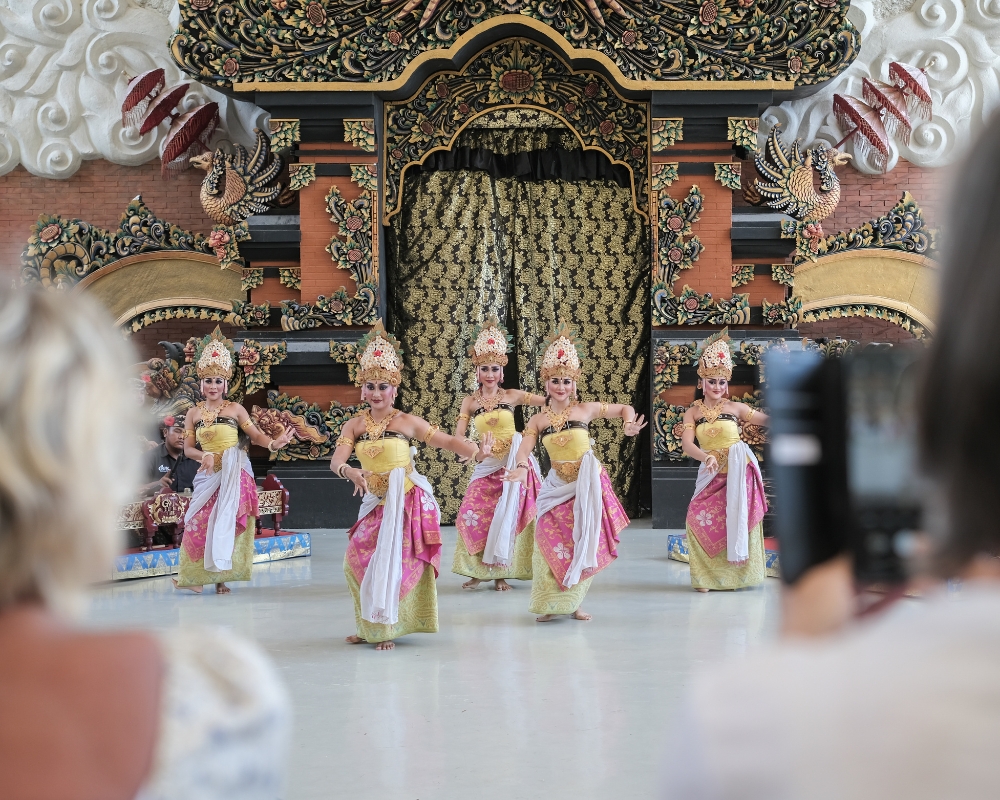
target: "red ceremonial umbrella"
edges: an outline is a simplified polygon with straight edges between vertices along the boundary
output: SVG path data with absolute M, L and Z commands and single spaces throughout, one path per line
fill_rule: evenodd
M 143 73 L 134 78 L 129 79 L 122 105 L 122 123 L 124 127 L 133 127 L 139 124 L 152 98 L 162 90 L 165 85 L 165 72 L 163 68 L 158 68 Z
M 897 62 L 891 62 L 889 68 L 889 81 L 903 91 L 907 99 L 907 108 L 910 114 L 925 120 L 930 120 L 932 116 L 932 99 L 925 70 Z
M 141 136 L 154 129 L 167 118 L 172 118 L 172 111 L 179 103 L 190 85 L 185 83 L 159 94 L 153 99 L 143 120 L 139 132 Z
M 208 150 L 208 143 L 219 122 L 219 108 L 217 102 L 210 102 L 178 116 L 173 120 L 170 129 L 161 146 L 161 175 L 166 177 L 169 172 L 174 172 L 186 168 L 192 155 Z
M 833 149 L 838 149 L 849 139 L 856 134 L 860 135 L 856 141 L 855 146 L 862 156 L 871 161 L 880 172 L 884 171 L 889 157 L 889 140 L 879 110 L 851 96 L 844 96 L 835 94 L 833 100 L 833 110 L 838 123 L 842 128 L 851 130 Z
M 912 130 L 912 126 L 907 110 L 907 99 L 903 90 L 897 86 L 863 78 L 863 98 L 867 104 L 880 111 L 883 124 L 890 137 L 909 145 Z

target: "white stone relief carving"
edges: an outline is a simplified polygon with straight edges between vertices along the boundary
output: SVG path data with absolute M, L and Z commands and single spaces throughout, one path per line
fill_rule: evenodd
M 166 134 L 168 123 L 140 138 L 136 129 L 123 128 L 118 93 L 124 85 L 123 71 L 133 76 L 156 67 L 164 67 L 168 86 L 190 81 L 172 61 L 166 45 L 173 28 L 166 15 L 173 3 L 165 0 L 0 0 L 0 176 L 22 164 L 34 175 L 65 180 L 74 174 L 84 160 L 101 159 L 124 165 L 137 165 L 158 158 L 160 141 Z M 181 107 L 183 111 L 213 99 L 219 103 L 223 130 L 215 137 L 252 144 L 254 126 L 266 130 L 267 113 L 250 103 L 236 101 L 192 81 Z
M 859 57 L 844 73 L 813 96 L 772 107 L 762 116 L 767 128 L 779 121 L 789 138 L 800 138 L 808 145 L 820 140 L 833 145 L 847 134 L 838 127 L 832 112 L 833 93 L 862 96 L 861 78 L 886 80 L 889 62 L 897 61 L 926 69 L 934 103 L 933 119 L 916 125 L 909 146 L 893 141 L 888 164 L 890 171 L 901 157 L 920 166 L 942 167 L 958 160 L 1000 103 L 1000 0 L 854 0 L 849 16 L 862 33 L 862 47 Z M 856 153 L 850 142 L 843 148 L 854 155 L 853 166 L 871 175 L 877 171 Z

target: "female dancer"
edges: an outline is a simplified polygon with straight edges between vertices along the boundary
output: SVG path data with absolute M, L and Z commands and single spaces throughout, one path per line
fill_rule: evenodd
M 357 523 L 348 532 L 350 539 L 344 561 L 344 572 L 354 600 L 357 634 L 346 638 L 347 643 L 374 643 L 377 650 L 393 650 L 395 638 L 414 632 L 434 633 L 438 630 L 437 601 L 435 581 L 440 560 L 440 510 L 429 482 L 414 469 L 409 442 L 412 438 L 480 461 L 491 456 L 492 435 L 483 436 L 478 448 L 473 443 L 446 434 L 420 417 L 400 412 L 392 407 L 401 378 L 401 351 L 395 338 L 386 332 L 380 319 L 357 346 L 359 365 L 356 379 L 370 408 L 344 425 L 331 461 L 332 471 L 355 484 L 355 493 L 363 495 Z M 362 465 L 356 469 L 346 463 L 353 450 Z
M 767 426 L 768 416 L 744 404 L 728 400 L 728 383 L 733 367 L 727 328 L 704 341 L 698 363 L 699 384 L 705 400 L 697 399 L 684 414 L 682 437 L 683 452 L 701 463 L 694 495 L 688 509 L 686 524 L 692 586 L 698 591 L 738 589 L 763 583 L 766 573 L 762 520 L 767 508 L 760 470 L 753 452 L 740 438 L 739 421 L 753 421 L 754 425 Z
M 581 353 L 568 326 L 561 320 L 544 353 L 540 369 L 548 397 L 547 405 L 528 422 L 516 459 L 516 467 L 504 480 L 526 482 L 529 468 L 528 455 L 539 436 L 553 463 L 538 495 L 530 611 L 541 614 L 536 621 L 548 622 L 556 615 L 572 615 L 573 619 L 588 620 L 592 617 L 579 609 L 594 576 L 615 559 L 619 533 L 630 523 L 613 489 L 605 469 L 591 451 L 588 422 L 601 417 L 622 418 L 624 435 L 636 436 L 646 424 L 630 405 L 595 402 L 579 403 L 576 399 L 576 382 L 581 374 Z
M 225 581 L 248 581 L 251 577 L 255 523 L 258 511 L 256 487 L 249 459 L 239 443 L 239 429 L 244 430 L 251 441 L 274 452 L 287 445 L 294 431 L 286 430 L 273 440 L 257 428 L 242 405 L 227 401 L 228 381 L 233 377 L 234 345 L 217 329 L 203 339 L 196 348 L 195 362 L 204 400 L 188 411 L 185 421 L 184 455 L 201 463 L 194 480 L 192 500 L 185 515 L 185 526 L 179 558 L 179 573 L 174 586 L 200 593 L 205 585 L 214 583 L 218 594 L 230 593 Z
M 479 388 L 463 400 L 455 433 L 458 438 L 464 437 L 471 421 L 478 436 L 490 431 L 493 436 L 492 456 L 477 465 L 458 513 L 456 524 L 458 531 L 452 571 L 472 579 L 462 584 L 464 589 L 474 589 L 485 580 L 494 580 L 496 592 L 512 588 L 505 579 L 530 580 L 534 537 L 535 504 L 540 482 L 540 470 L 533 456 L 529 457 L 530 466 L 526 486 L 502 481 L 505 470 L 513 470 L 522 438 L 516 431 L 513 410 L 518 405 L 542 406 L 546 398 L 520 390 L 506 390 L 502 386 L 510 338 L 497 316 L 493 314 L 482 327 L 474 330 L 474 344 L 467 350 L 475 367 Z

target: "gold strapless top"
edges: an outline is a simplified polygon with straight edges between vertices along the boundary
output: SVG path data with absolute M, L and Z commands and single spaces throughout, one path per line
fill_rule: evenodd
M 728 472 L 728 448 L 740 441 L 740 433 L 738 423 L 727 414 L 725 418 L 721 417 L 714 422 L 702 422 L 696 426 L 696 435 L 699 447 L 703 450 L 715 456 L 720 466 L 720 472 Z
M 509 454 L 513 435 L 516 433 L 514 414 L 508 407 L 502 406 L 490 412 L 481 410 L 474 414 L 472 419 L 475 431 L 475 439 L 487 432 L 492 433 L 495 439 L 492 451 L 494 457 L 502 459 Z
M 219 417 L 213 425 L 205 425 L 198 423 L 195 432 L 196 440 L 204 452 L 221 453 L 228 449 L 237 445 L 239 440 L 239 431 L 235 419 Z
M 413 468 L 408 437 L 388 430 L 383 438 L 373 441 L 362 439 L 355 443 L 355 452 L 363 468 L 373 473 L 367 479 L 369 490 L 383 500 L 387 491 L 390 471 L 399 467 L 405 468 L 408 476 Z M 404 491 L 408 491 L 414 486 L 407 476 Z
M 567 482 L 572 482 L 576 480 L 579 472 L 581 460 L 586 453 L 591 449 L 589 429 L 582 423 L 577 423 L 583 427 L 569 426 L 558 432 L 543 434 L 542 443 L 550 458 L 553 468 L 561 479 Z

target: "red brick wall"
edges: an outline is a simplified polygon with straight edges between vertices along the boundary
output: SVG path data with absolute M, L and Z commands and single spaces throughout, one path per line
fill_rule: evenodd
M 841 183 L 841 199 L 837 210 L 821 224 L 827 234 L 852 228 L 883 215 L 898 201 L 904 191 L 909 191 L 922 210 L 925 223 L 931 227 L 937 227 L 941 225 L 940 213 L 945 207 L 947 200 L 949 171 L 945 169 L 936 169 L 920 167 L 901 159 L 895 168 L 886 175 L 865 175 L 848 166 L 837 170 Z
M 194 169 L 187 170 L 168 180 L 161 178 L 159 160 L 136 167 L 121 166 L 99 160 L 84 162 L 80 170 L 68 180 L 55 180 L 36 177 L 20 166 L 0 178 L 0 273 L 18 270 L 20 256 L 33 224 L 43 212 L 86 221 L 104 228 L 116 228 L 125 209 L 131 199 L 140 194 L 148 206 L 159 218 L 195 232 L 208 233 L 214 224 L 204 213 L 199 200 L 200 185 L 205 172 Z
M 912 341 L 914 337 L 904 329 L 886 320 L 861 317 L 850 317 L 810 323 L 801 323 L 796 326 L 800 335 L 809 339 L 830 338 L 840 338 L 858 341 L 863 344 L 875 342 L 886 343 L 900 343 Z
M 212 332 L 218 324 L 223 334 L 230 339 L 244 333 L 240 328 L 224 323 L 217 323 L 204 320 L 170 320 L 152 324 L 133 334 L 130 338 L 140 360 L 145 361 L 151 358 L 164 356 L 163 348 L 157 344 L 162 341 L 185 343 L 191 336 L 202 337 Z
M 838 168 L 837 173 L 841 183 L 841 199 L 836 211 L 822 222 L 825 234 L 848 230 L 883 215 L 898 201 L 904 191 L 909 191 L 922 210 L 925 222 L 931 227 L 938 227 L 941 223 L 940 215 L 948 202 L 950 170 L 920 167 L 901 159 L 892 171 L 884 175 L 866 175 L 848 166 Z M 746 162 L 743 167 L 744 186 L 757 176 L 751 162 Z M 740 193 L 734 193 L 734 207 L 748 207 Z

